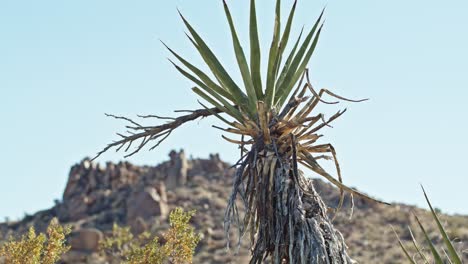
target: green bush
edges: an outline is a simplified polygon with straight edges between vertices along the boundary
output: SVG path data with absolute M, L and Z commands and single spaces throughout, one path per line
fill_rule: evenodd
M 192 263 L 192 259 L 197 245 L 200 240 L 200 235 L 196 233 L 194 229 L 189 223 L 190 219 L 194 215 L 194 211 L 188 212 L 184 212 L 181 208 L 177 208 L 170 213 L 170 228 L 163 236 L 165 243 L 161 244 L 157 236 L 152 237 L 147 231 L 135 238 L 128 227 L 120 227 L 114 223 L 112 234 L 101 242 L 101 248 L 103 252 L 112 256 L 120 260 L 124 263 L 138 264 L 153 263 L 157 264 L 168 263 L 181 264 L 188 263 Z
M 62 254 L 68 251 L 71 248 L 65 244 L 66 236 L 71 232 L 71 228 L 61 226 L 55 217 L 50 223 L 45 234 L 36 234 L 34 227 L 30 227 L 28 234 L 22 236 L 19 240 L 15 240 L 12 238 L 0 247 L 0 257 L 4 257 L 5 263 L 12 264 L 53 264 L 59 261 Z

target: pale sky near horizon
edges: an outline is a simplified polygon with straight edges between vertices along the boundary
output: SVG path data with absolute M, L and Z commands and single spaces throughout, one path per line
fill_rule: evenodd
M 0 154 L 0 221 L 5 217 L 15 219 L 51 207 L 54 199 L 61 199 L 70 167 L 87 156 L 91 156 L 115 138 L 115 132 L 121 132 L 125 123 L 105 117 L 104 113 L 132 116 L 139 114 L 172 115 L 171 110 L 198 108 L 197 97 L 190 92 L 192 84 L 179 75 L 166 59 L 169 55 L 158 40 L 162 39 L 177 51 L 201 65 L 201 61 L 184 35 L 184 28 L 175 8 L 180 9 L 206 39 L 231 72 L 239 76 L 221 0 L 189 1 L 90 1 L 14 1 L 2 0 L 0 4 L 0 116 L 2 124 L 0 135 L 2 150 Z M 468 127 L 466 104 L 468 97 L 468 2 L 460 0 L 434 1 L 374 1 L 368 0 L 346 1 L 313 1 L 299 0 L 294 37 L 302 25 L 310 28 L 323 7 L 327 5 L 325 27 L 310 66 L 314 86 L 328 88 L 344 96 L 355 98 L 371 98 L 368 102 L 357 104 L 344 103 L 320 108 L 328 113 L 347 107 L 349 111 L 329 129 L 324 132 L 323 142 L 333 142 L 341 163 L 345 183 L 389 202 L 401 202 L 426 207 L 419 184 L 424 185 L 434 205 L 445 212 L 468 214 L 466 155 Z M 181 128 L 155 151 L 144 150 L 128 160 L 137 164 L 154 165 L 166 160 L 169 150 L 182 148 L 195 157 L 205 157 L 218 151 L 224 160 L 234 162 L 238 157 L 238 149 L 221 139 L 219 131 L 210 127 L 218 121 L 206 118 Z M 263 58 L 271 40 L 274 1 L 258 1 Z M 248 0 L 229 2 L 244 48 L 248 47 Z M 122 160 L 122 155 L 111 151 L 99 158 L 100 162 Z M 289 9 L 293 1 L 283 1 L 283 6 Z

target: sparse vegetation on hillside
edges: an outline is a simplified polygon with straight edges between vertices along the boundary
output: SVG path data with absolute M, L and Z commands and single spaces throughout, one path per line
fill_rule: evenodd
M 0 223 L 1 240 L 7 241 L 10 234 L 18 239 L 28 232 L 29 226 L 36 226 L 36 232 L 45 232 L 51 218 L 56 215 L 63 224 L 74 226 L 74 233 L 76 227 L 97 229 L 103 232 L 105 237 L 112 233 L 112 224 L 117 221 L 122 227 L 132 224 L 126 213 L 127 205 L 118 201 L 129 197 L 129 188 L 136 191 L 144 190 L 145 186 L 153 186 L 164 183 L 171 162 L 167 161 L 156 166 L 138 166 L 128 163 L 119 165 L 115 164 L 107 164 L 109 169 L 103 170 L 96 164 L 89 166 L 89 170 L 77 170 L 77 166 L 84 168 L 88 161 L 84 160 L 70 170 L 70 193 L 83 193 L 87 192 L 87 196 L 77 196 L 53 207 L 36 213 L 20 221 L 9 221 L 9 223 Z M 394 227 L 405 247 L 413 248 L 411 236 L 406 226 L 412 226 L 414 235 L 424 245 L 424 235 L 418 227 L 413 212 L 417 215 L 438 250 L 444 245 L 435 222 L 429 211 L 411 206 L 400 204 L 388 206 L 373 203 L 357 197 L 354 200 L 354 212 L 351 220 L 349 216 L 351 203 L 348 196 L 344 202 L 343 209 L 337 214 L 333 223 L 342 233 L 347 243 L 349 254 L 359 263 L 409 263 L 399 246 L 390 226 Z M 214 264 L 237 263 L 249 263 L 250 254 L 248 241 L 244 240 L 238 254 L 234 256 L 234 249 L 230 252 L 226 251 L 226 240 L 222 223 L 229 193 L 232 187 L 234 170 L 228 169 L 229 165 L 222 162 L 223 166 L 214 166 L 219 160 L 203 159 L 189 159 L 188 184 L 167 191 L 167 200 L 168 210 L 171 211 L 180 206 L 198 211 L 189 222 L 204 237 L 198 245 L 192 263 L 210 263 Z M 449 237 L 454 239 L 454 243 L 464 262 L 468 264 L 468 217 L 461 215 L 449 215 L 440 212 L 439 219 L 446 229 Z M 62 257 L 65 264 L 110 263 L 111 259 L 98 255 L 97 251 L 84 252 L 77 248 L 73 248 Z M 110 188 L 107 195 L 99 198 L 99 203 L 88 208 L 83 217 L 66 221 L 71 213 L 76 213 L 76 207 L 70 206 L 87 197 L 91 197 L 104 188 Z M 318 179 L 313 179 L 315 187 L 327 204 L 333 207 L 337 206 L 339 199 L 339 190 Z M 147 227 L 134 233 L 136 237 L 144 229 L 158 235 L 160 244 L 164 243 L 163 234 L 171 227 L 165 218 L 157 217 L 146 220 Z M 126 185 L 107 185 L 102 179 L 108 179 L 110 174 L 120 175 L 118 179 L 124 181 Z M 80 186 L 74 183 L 77 173 L 80 175 Z M 101 182 L 92 189 L 88 188 L 94 181 Z M 233 229 L 231 240 L 234 244 L 237 238 Z M 149 211 L 152 209 L 143 207 L 142 210 Z M 133 181 L 127 180 L 131 175 Z M 242 208 L 238 213 L 243 214 Z M 93 175 L 97 178 L 88 178 Z M 71 208 L 65 210 L 59 208 Z

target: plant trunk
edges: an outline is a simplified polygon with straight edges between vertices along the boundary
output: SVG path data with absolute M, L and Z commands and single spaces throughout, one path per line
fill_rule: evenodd
M 302 173 L 297 168 L 297 159 L 294 151 L 289 158 L 284 158 L 287 154 L 280 155 L 277 150 L 271 151 L 266 150 L 256 151 L 254 146 L 251 151 L 241 161 L 237 169 L 233 190 L 226 212 L 225 226 L 227 235 L 232 221 L 238 224 L 240 238 L 246 233 L 250 235 L 252 250 L 251 264 L 264 263 L 273 263 L 277 264 L 316 263 L 342 264 L 355 262 L 347 255 L 345 242 L 340 232 L 334 228 L 332 223 L 327 214 L 327 207 L 315 190 L 311 179 L 306 179 Z M 241 218 L 235 202 L 237 196 L 240 196 L 245 208 L 245 215 Z

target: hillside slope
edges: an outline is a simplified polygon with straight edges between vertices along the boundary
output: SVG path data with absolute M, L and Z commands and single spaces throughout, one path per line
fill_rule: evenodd
M 64 263 L 105 263 L 104 257 L 97 254 L 97 241 L 112 228 L 113 223 L 131 226 L 135 233 L 147 230 L 158 233 L 167 228 L 167 216 L 169 211 L 176 207 L 198 210 L 192 221 L 196 228 L 203 236 L 193 263 L 248 263 L 248 242 L 244 239 L 237 255 L 234 254 L 236 250 L 236 231 L 234 227 L 231 238 L 233 247 L 230 252 L 226 250 L 226 240 L 223 229 L 224 213 L 227 199 L 232 187 L 232 175 L 234 171 L 228 164 L 220 160 L 218 155 L 211 155 L 209 159 L 186 159 L 183 151 L 177 152 L 173 151 L 170 155 L 170 160 L 156 166 L 136 166 L 124 161 L 118 164 L 108 163 L 104 165 L 95 164 L 86 159 L 71 168 L 67 185 L 62 198 L 54 207 L 26 217 L 20 221 L 0 224 L 0 240 L 5 239 L 10 235 L 23 233 L 32 225 L 42 232 L 53 217 L 57 217 L 61 223 L 71 225 L 74 231 L 70 240 L 73 249 L 64 257 Z M 343 234 L 349 248 L 350 255 L 360 263 L 406 263 L 390 226 L 394 227 L 405 244 L 411 245 L 408 225 L 415 227 L 414 211 L 428 228 L 432 238 L 441 246 L 435 226 L 427 211 L 406 205 L 382 206 L 355 197 L 353 214 L 350 218 L 351 204 L 347 199 L 344 207 L 334 220 L 335 225 Z M 458 239 L 460 251 L 467 248 L 468 234 L 468 217 L 440 215 L 452 237 Z M 314 185 L 329 207 L 333 207 L 337 205 L 339 192 L 335 188 L 319 179 L 314 179 Z M 416 236 L 422 239 L 420 232 L 415 232 Z M 468 254 L 464 254 L 464 260 L 468 261 Z

